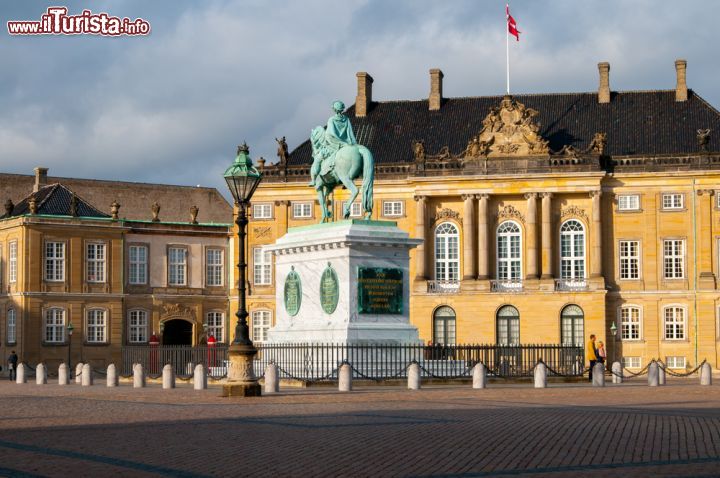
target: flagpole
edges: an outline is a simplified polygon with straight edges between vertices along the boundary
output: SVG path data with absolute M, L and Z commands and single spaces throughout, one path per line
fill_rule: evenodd
M 508 22 L 509 20 L 507 12 L 509 8 L 509 2 L 506 6 L 506 23 L 505 27 L 506 45 L 506 87 L 507 95 L 510 95 L 510 74 L 509 53 L 509 41 Z

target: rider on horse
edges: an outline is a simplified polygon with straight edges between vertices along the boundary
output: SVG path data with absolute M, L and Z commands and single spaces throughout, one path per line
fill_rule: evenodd
M 321 169 L 324 169 L 323 174 L 332 169 L 333 157 L 342 147 L 356 145 L 357 143 L 351 124 L 347 116 L 343 114 L 346 105 L 341 101 L 335 101 L 332 106 L 335 115 L 328 119 L 327 125 L 322 138 L 318 137 L 314 138 L 313 161 L 310 172 L 311 176 L 310 186 L 316 186 L 316 177 L 321 173 Z M 327 167 L 322 168 L 324 162 L 328 162 Z

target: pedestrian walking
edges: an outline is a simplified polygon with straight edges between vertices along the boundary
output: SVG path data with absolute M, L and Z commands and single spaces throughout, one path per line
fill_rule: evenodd
M 589 373 L 589 381 L 592 382 L 592 378 L 593 368 L 597 361 L 597 352 L 595 346 L 596 336 L 592 333 L 586 347 L 586 360 L 588 360 L 590 368 Z
M 8 359 L 8 365 L 10 374 L 8 378 L 12 381 L 16 380 L 16 373 L 18 361 L 18 357 L 15 351 L 13 349 Z
M 597 354 L 597 361 L 601 363 L 605 363 L 606 361 L 606 356 L 607 358 L 606 352 L 603 341 L 598 341 Z

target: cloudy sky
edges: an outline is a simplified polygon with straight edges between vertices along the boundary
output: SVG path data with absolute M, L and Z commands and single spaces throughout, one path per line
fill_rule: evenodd
M 31 173 L 35 165 L 49 166 L 51 175 L 212 186 L 223 189 L 221 174 L 234 157 L 236 145 L 247 140 L 253 156 L 276 160 L 274 137 L 286 135 L 291 150 L 304 140 L 313 126 L 324 123 L 335 98 L 353 104 L 356 90 L 355 71 L 367 71 L 374 77 L 373 96 L 377 100 L 425 98 L 429 91 L 428 69 L 439 66 L 445 73 L 444 96 L 502 95 L 505 87 L 505 45 L 504 0 L 225 0 L 209 1 L 171 0 L 71 1 L 1 0 L 0 65 L 0 172 Z M 720 1 L 662 0 L 513 0 L 510 7 L 522 33 L 520 42 L 511 44 L 512 91 L 518 93 L 595 91 L 598 83 L 596 63 L 610 61 L 612 90 L 674 89 L 674 59 L 688 59 L 688 85 L 716 107 L 720 107 L 720 61 L 716 52 Z M 38 36 L 9 36 L 5 27 L 7 20 L 38 20 L 49 5 L 66 5 L 72 15 L 86 8 L 120 17 L 145 18 L 153 28 L 148 37 Z

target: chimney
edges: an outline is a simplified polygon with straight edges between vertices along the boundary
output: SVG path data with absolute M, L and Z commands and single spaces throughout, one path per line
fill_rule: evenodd
M 598 94 L 598 102 L 601 104 L 610 103 L 610 93 L 609 78 L 610 64 L 607 62 L 598 63 L 598 67 L 600 80 Z
M 430 92 L 429 101 L 429 111 L 436 111 L 440 109 L 442 101 L 442 82 L 444 75 L 440 69 L 430 69 L 431 88 Z
M 686 60 L 681 59 L 677 59 L 675 62 L 676 74 L 677 78 L 676 87 L 676 101 L 679 102 L 683 101 L 687 101 L 688 93 L 687 85 L 686 80 L 686 72 L 687 64 Z
M 373 78 L 366 72 L 359 72 L 356 74 L 357 80 L 357 94 L 355 104 L 355 117 L 365 117 L 370 107 L 372 100 L 372 88 Z
M 35 181 L 33 189 L 33 192 L 37 192 L 41 188 L 47 185 L 47 176 L 48 168 L 42 167 L 34 167 L 35 177 Z

